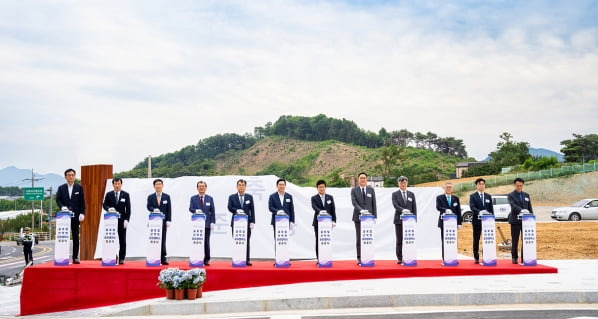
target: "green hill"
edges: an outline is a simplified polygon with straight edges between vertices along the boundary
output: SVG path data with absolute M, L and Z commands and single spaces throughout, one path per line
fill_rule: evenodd
M 412 184 L 448 178 L 454 171 L 456 162 L 465 160 L 466 154 L 462 141 L 451 137 L 443 138 L 433 133 L 412 133 L 406 130 L 387 132 L 383 127 L 378 134 L 358 128 L 352 121 L 329 118 L 322 114 L 314 117 L 282 116 L 273 124 L 267 123 L 265 127 L 256 127 L 253 134 L 221 134 L 207 138 L 177 151 L 152 158 L 152 175 L 163 177 L 227 175 L 231 174 L 248 175 L 259 175 L 274 174 L 299 185 L 313 185 L 317 179 L 326 178 L 331 186 L 347 186 L 351 178 L 363 170 L 373 176 L 383 176 L 389 179 L 387 185 L 395 185 L 390 176 L 407 175 Z M 147 158 L 131 170 L 115 174 L 116 177 L 147 177 Z

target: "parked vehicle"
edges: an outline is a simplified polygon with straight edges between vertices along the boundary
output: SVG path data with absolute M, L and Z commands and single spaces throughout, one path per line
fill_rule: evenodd
M 507 195 L 492 195 L 492 199 L 494 211 L 495 219 L 498 220 L 508 220 L 508 217 L 511 210 L 508 201 Z M 462 204 L 461 206 L 462 212 L 463 222 L 468 223 L 472 223 L 473 213 L 468 204 Z
M 553 219 L 562 221 L 563 220 L 578 221 L 588 219 L 598 219 L 598 199 L 594 198 L 592 199 L 583 199 L 567 207 L 560 207 L 552 210 L 551 217 Z

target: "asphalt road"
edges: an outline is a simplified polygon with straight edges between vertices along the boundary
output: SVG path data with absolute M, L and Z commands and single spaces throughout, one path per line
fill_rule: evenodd
M 0 275 L 10 276 L 18 273 L 25 267 L 25 262 L 23 252 L 23 246 L 17 246 L 15 241 L 0 241 Z M 34 263 L 44 263 L 53 259 L 53 255 L 54 241 L 43 241 L 33 247 L 33 255 Z

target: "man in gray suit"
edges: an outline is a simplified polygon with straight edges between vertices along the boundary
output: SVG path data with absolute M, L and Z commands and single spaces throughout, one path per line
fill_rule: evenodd
M 397 264 L 401 264 L 403 255 L 402 254 L 403 230 L 402 217 L 403 210 L 407 210 L 416 215 L 417 211 L 415 196 L 413 192 L 407 190 L 408 178 L 404 176 L 400 176 L 398 179 L 399 190 L 392 193 L 392 203 L 395 209 L 394 221 L 396 240 L 396 248 Z
M 358 264 L 361 264 L 361 226 L 359 217 L 362 210 L 367 210 L 377 218 L 377 214 L 375 192 L 373 188 L 367 185 L 367 174 L 363 172 L 358 174 L 358 185 L 351 190 L 351 198 L 354 209 L 352 219 L 355 225 L 356 237 L 356 247 Z

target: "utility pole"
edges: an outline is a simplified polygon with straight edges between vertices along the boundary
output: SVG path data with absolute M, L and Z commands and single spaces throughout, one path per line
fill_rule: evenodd
M 148 155 L 148 178 L 152 178 L 152 174 L 151 161 L 151 155 Z
M 48 217 L 48 230 L 49 234 L 48 239 L 51 240 L 52 238 L 52 221 L 51 219 L 53 210 L 52 203 L 53 202 L 52 197 L 53 189 L 51 186 L 49 190 L 50 194 L 49 197 L 50 199 Z
M 32 174 L 30 179 L 24 179 L 21 181 L 28 181 L 30 180 L 32 184 L 31 187 L 34 187 L 34 182 L 39 181 L 44 179 L 45 178 L 40 178 L 36 179 L 34 176 L 34 173 L 32 168 L 31 173 Z M 31 201 L 32 220 L 32 232 L 34 228 L 34 201 Z M 41 228 L 41 223 L 40 226 Z

